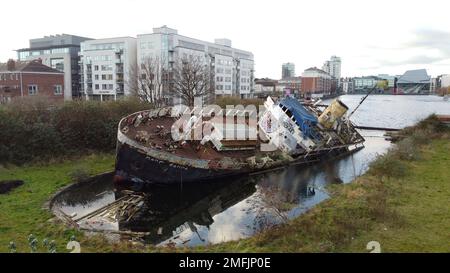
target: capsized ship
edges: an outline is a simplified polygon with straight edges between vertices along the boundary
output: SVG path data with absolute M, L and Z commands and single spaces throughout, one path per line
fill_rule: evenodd
M 123 118 L 118 127 L 115 183 L 126 180 L 143 183 L 169 184 L 208 181 L 220 178 L 245 175 L 273 170 L 291 164 L 300 164 L 305 165 L 354 152 L 364 147 L 364 139 L 346 117 L 348 107 L 337 99 L 327 106 L 309 103 L 301 103 L 290 96 L 277 101 L 269 97 L 264 103 L 263 111 L 256 113 L 256 109 L 217 109 L 218 107 L 205 107 L 201 109 L 193 109 L 174 106 L 137 112 Z

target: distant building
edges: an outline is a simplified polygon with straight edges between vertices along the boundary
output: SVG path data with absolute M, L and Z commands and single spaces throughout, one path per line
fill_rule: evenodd
M 329 74 L 330 75 L 334 78 L 340 80 L 341 76 L 341 58 L 336 56 L 332 56 L 330 59 L 330 60 L 325 61 L 324 66 L 323 64 L 322 70 Z
M 80 43 L 91 39 L 83 37 L 64 34 L 58 35 L 46 36 L 42 38 L 31 39 L 29 43 L 29 48 L 18 49 L 18 61 L 26 61 L 38 59 L 42 59 L 42 63 L 54 69 L 64 72 L 64 100 L 70 100 L 74 97 L 78 97 L 80 89 L 79 68 L 78 62 L 79 58 L 78 54 L 80 50 Z
M 332 77 L 326 72 L 322 70 L 315 67 L 306 69 L 302 74 L 301 81 L 301 92 L 303 96 L 310 96 L 308 95 L 315 96 L 326 95 L 331 93 L 332 83 Z
M 251 52 L 233 48 L 230 39 L 216 39 L 214 43 L 180 35 L 177 30 L 162 26 L 163 27 L 153 29 L 153 33 L 147 34 L 142 34 L 137 36 L 137 64 L 139 70 L 142 63 L 150 57 L 157 58 L 164 60 L 164 64 L 169 70 L 172 69 L 175 61 L 183 58 L 194 57 L 198 58 L 208 66 L 212 72 L 211 78 L 213 83 L 212 90 L 210 95 L 215 97 L 226 96 L 238 96 L 242 98 L 249 98 L 253 96 L 254 90 L 254 58 Z M 170 90 L 164 90 L 164 96 L 166 103 L 170 104 L 174 102 L 175 96 Z
M 430 82 L 430 86 L 429 93 L 432 94 L 436 93 L 437 90 L 439 85 L 439 79 L 437 78 L 431 78 Z
M 88 100 L 90 99 L 103 101 L 106 100 L 114 100 L 131 94 L 130 85 L 131 81 L 130 77 L 134 75 L 136 68 L 136 38 L 128 37 L 122 37 L 118 38 L 114 38 L 90 40 L 81 43 L 80 61 L 81 91 L 84 97 Z
M 279 84 L 283 85 L 286 89 L 289 89 L 290 93 L 294 95 L 295 94 L 296 94 L 300 95 L 301 89 L 302 78 L 300 77 L 289 77 L 287 78 L 281 79 L 279 82 Z
M 395 80 L 396 76 L 394 76 L 386 74 L 379 74 L 376 76 L 380 79 L 387 80 L 388 82 L 388 86 L 389 88 L 393 88 L 395 84 Z
M 0 63 L 0 103 L 6 103 L 17 97 L 38 96 L 45 96 L 47 99 L 64 101 L 64 73 L 60 71 L 42 64 L 41 60 L 23 61 L 18 61 L 10 60 L 6 63 Z
M 416 70 L 410 70 L 406 71 L 403 75 L 398 78 L 397 85 L 399 93 L 408 94 L 418 94 L 429 93 L 430 91 L 431 77 L 427 73 L 426 69 L 420 69 Z
M 354 83 L 352 78 L 343 78 L 342 80 L 341 78 L 342 88 L 342 92 L 347 94 L 349 93 L 353 93 L 354 91 Z
M 438 86 L 438 88 L 441 87 L 450 87 L 450 75 L 446 74 L 448 75 L 444 75 L 440 76 L 440 86 Z
M 379 78 L 375 76 L 366 76 L 362 77 L 357 77 L 353 78 L 354 91 L 357 92 L 366 92 L 376 87 L 380 78 Z
M 254 90 L 254 95 L 261 98 L 264 98 L 270 95 L 273 95 L 276 91 L 276 86 L 278 85 L 278 81 L 276 80 L 265 78 L 261 78 L 263 79 L 255 79 Z
M 288 63 L 290 62 L 282 64 L 282 79 L 290 78 L 295 77 L 295 64 L 293 63 Z

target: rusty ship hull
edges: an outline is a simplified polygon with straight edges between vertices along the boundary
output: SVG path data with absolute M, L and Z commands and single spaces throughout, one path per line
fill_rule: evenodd
M 188 165 L 184 164 L 175 163 L 166 159 L 156 158 L 126 143 L 118 142 L 117 147 L 116 172 L 115 182 L 119 183 L 122 181 L 132 181 L 137 183 L 154 184 L 171 184 L 195 182 L 206 182 L 226 178 L 231 178 L 271 171 L 275 169 L 286 167 L 289 165 L 302 165 L 307 166 L 321 161 L 330 160 L 351 154 L 361 149 L 363 147 L 356 147 L 353 149 L 342 148 L 311 155 L 306 157 L 302 157 L 290 163 L 280 163 L 270 167 L 233 169 L 221 169 Z M 202 162 L 197 162 L 201 165 L 207 166 L 208 163 Z
M 278 150 L 274 152 L 260 152 L 257 146 L 251 150 L 239 149 L 222 151 L 210 143 L 200 145 L 198 141 L 172 141 L 169 130 L 177 119 L 170 115 L 171 109 L 156 109 L 143 111 L 132 114 L 122 119 L 119 124 L 117 139 L 115 174 L 114 182 L 127 181 L 155 184 L 173 184 L 208 181 L 231 177 L 242 176 L 269 171 L 279 168 L 283 168 L 289 165 L 307 165 L 352 153 L 364 147 L 364 139 L 355 131 L 351 133 L 357 134 L 357 138 L 342 142 L 341 137 L 337 137 L 336 143 L 328 146 L 298 154 L 289 155 Z
M 128 144 L 118 142 L 117 147 L 116 174 L 115 178 L 116 182 L 123 180 L 143 183 L 156 184 L 170 184 L 194 182 L 207 181 L 222 178 L 242 175 L 250 173 L 252 170 L 244 169 L 226 169 L 208 168 L 208 162 L 190 162 L 190 164 L 180 163 L 176 163 L 167 159 L 162 159 L 143 152 L 135 147 Z

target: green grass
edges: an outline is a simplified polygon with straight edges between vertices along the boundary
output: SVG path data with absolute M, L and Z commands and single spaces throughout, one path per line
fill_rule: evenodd
M 77 170 L 87 170 L 92 174 L 113 170 L 114 155 L 96 155 L 47 165 L 0 168 L 0 179 L 21 179 L 25 181 L 24 185 L 5 195 L 0 195 L 0 252 L 7 252 L 9 240 L 16 241 L 19 252 L 29 252 L 27 240 L 29 234 L 33 232 L 40 240 L 47 238 L 56 240 L 59 252 L 69 252 L 64 247 L 73 233 L 81 243 L 83 252 L 151 252 L 155 251 L 202 252 L 368 252 L 365 247 L 369 241 L 379 241 L 383 252 L 450 252 L 450 207 L 448 202 L 450 194 L 450 132 L 441 128 L 439 133 L 422 124 L 415 129 L 408 129 L 412 136 L 372 164 L 370 171 L 353 182 L 345 185 L 331 185 L 328 189 L 332 197 L 318 205 L 300 217 L 280 226 L 267 230 L 247 239 L 215 245 L 190 248 L 157 248 L 150 246 L 145 247 L 128 243 L 109 244 L 102 236 L 87 237 L 80 232 L 65 227 L 59 222 L 52 222 L 53 214 L 41 208 L 51 195 L 64 186 L 71 182 L 70 174 Z M 421 136 L 426 128 L 426 137 Z
M 29 234 L 34 234 L 41 240 L 47 238 L 55 240 L 58 244 L 58 250 L 62 252 L 73 233 L 80 237 L 80 233 L 66 229 L 61 225 L 57 223 L 51 223 L 49 220 L 54 216 L 42 207 L 56 191 L 71 182 L 70 174 L 74 169 L 83 168 L 94 174 L 112 170 L 114 166 L 114 156 L 110 154 L 104 155 L 95 155 L 87 156 L 81 159 L 70 161 L 66 161 L 49 165 L 16 167 L 0 167 L 0 180 L 13 179 L 19 179 L 25 181 L 25 184 L 9 193 L 0 195 L 0 252 L 8 252 L 8 245 L 10 241 L 14 241 L 17 245 L 18 252 L 26 252 L 30 251 L 27 241 Z

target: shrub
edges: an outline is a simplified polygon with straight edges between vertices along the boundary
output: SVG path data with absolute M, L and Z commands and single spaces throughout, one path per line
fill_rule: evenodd
M 221 108 L 225 109 L 227 105 L 234 105 L 232 106 L 241 105 L 245 106 L 250 105 L 255 105 L 258 109 L 259 105 L 264 105 L 264 101 L 260 99 L 241 99 L 240 97 L 232 96 L 227 96 L 216 99 L 215 104 L 219 105 Z
M 400 159 L 405 160 L 419 160 L 420 158 L 420 152 L 418 147 L 415 142 L 415 140 L 411 137 L 402 140 L 398 142 L 396 148 L 394 149 L 395 155 L 397 155 Z M 425 140 L 421 140 L 419 141 L 423 141 Z
M 22 164 L 34 160 L 46 160 L 50 158 L 84 154 L 91 151 L 98 151 L 105 152 L 114 150 L 116 143 L 117 125 L 121 118 L 130 113 L 150 108 L 149 104 L 144 104 L 134 99 L 129 99 L 118 101 L 99 102 L 89 101 L 77 101 L 55 104 L 37 97 L 33 100 L 29 98 L 21 100 L 16 100 L 0 109 L 0 163 Z
M 369 173 L 376 176 L 386 176 L 398 178 L 402 177 L 406 175 L 406 167 L 404 163 L 397 158 L 391 156 L 389 154 L 381 156 L 370 164 Z
M 423 130 L 415 130 L 410 137 L 414 145 L 415 144 L 419 145 L 428 144 L 430 141 L 430 132 L 427 132 Z

